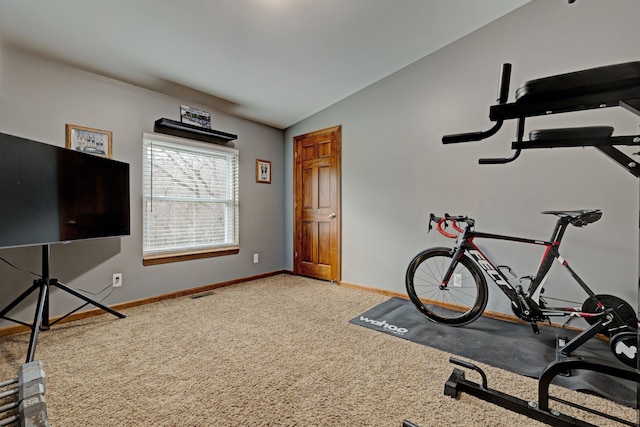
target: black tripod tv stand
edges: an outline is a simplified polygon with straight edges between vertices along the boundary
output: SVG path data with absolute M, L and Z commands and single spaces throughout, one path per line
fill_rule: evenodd
M 30 328 L 31 332 L 27 354 L 26 363 L 34 361 L 35 352 L 39 330 L 48 330 L 51 326 L 88 305 L 92 305 L 109 313 L 119 318 L 125 318 L 126 316 L 72 289 L 55 279 L 49 277 L 50 245 L 46 244 L 42 246 L 42 277 L 34 281 L 33 285 L 0 311 L 0 318 L 24 325 Z M 50 323 L 49 312 L 49 296 L 51 287 L 55 287 L 76 297 L 86 302 L 79 307 L 54 321 Z M 21 321 L 6 317 L 8 313 L 36 290 L 39 291 L 37 303 L 33 323 L 29 324 Z
M 71 313 L 91 304 L 118 317 L 124 316 L 60 283 L 49 275 L 50 244 L 82 240 L 121 237 L 130 235 L 130 215 L 129 164 L 106 157 L 91 154 L 80 149 L 69 149 L 8 134 L 0 133 L 0 158 L 8 159 L 0 170 L 0 187 L 3 193 L 3 206 L 0 212 L 0 248 L 42 247 L 42 274 L 30 287 L 0 312 L 0 317 L 32 328 L 27 359 L 27 364 L 33 360 L 39 330 L 48 329 L 51 324 L 49 320 L 49 299 L 51 286 L 84 300 L 85 304 Z M 32 325 L 5 317 L 6 315 L 35 290 L 39 291 L 37 306 Z

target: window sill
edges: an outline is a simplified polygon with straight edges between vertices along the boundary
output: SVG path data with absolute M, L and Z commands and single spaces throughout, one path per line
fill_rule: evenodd
M 143 256 L 143 265 L 147 266 L 184 261 L 222 256 L 233 255 L 239 253 L 239 248 L 233 248 L 235 249 L 212 250 L 196 252 L 175 253 L 149 256 Z

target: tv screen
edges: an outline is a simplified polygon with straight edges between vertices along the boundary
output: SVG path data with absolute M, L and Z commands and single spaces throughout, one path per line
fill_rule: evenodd
M 129 164 L 94 155 L 79 152 L 6 134 L 0 133 L 0 189 L 2 196 L 2 204 L 0 208 L 0 247 L 11 247 L 39 245 L 77 240 L 130 235 Z

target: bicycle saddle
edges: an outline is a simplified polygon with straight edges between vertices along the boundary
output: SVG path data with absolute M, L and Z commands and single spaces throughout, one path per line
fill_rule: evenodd
M 590 223 L 598 221 L 602 216 L 602 211 L 598 209 L 592 210 L 580 210 L 558 211 L 544 211 L 540 213 L 544 214 L 548 214 L 555 215 L 562 218 L 567 218 L 570 223 L 575 226 L 579 227 L 583 227 Z

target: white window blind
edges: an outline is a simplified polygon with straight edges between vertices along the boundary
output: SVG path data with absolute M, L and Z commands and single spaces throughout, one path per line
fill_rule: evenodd
M 230 148 L 153 134 L 144 133 L 143 142 L 143 256 L 180 254 L 197 251 L 209 251 L 235 249 L 239 247 L 238 182 L 238 151 Z

